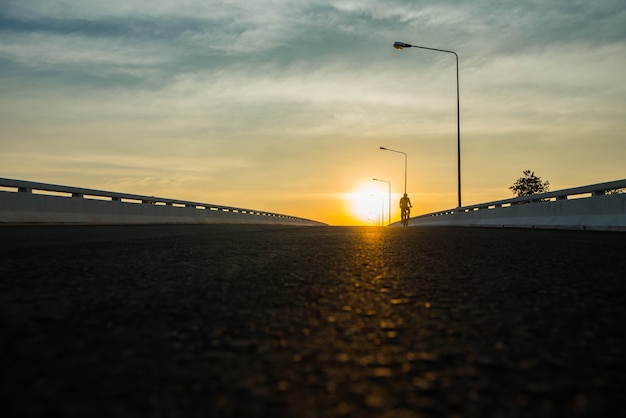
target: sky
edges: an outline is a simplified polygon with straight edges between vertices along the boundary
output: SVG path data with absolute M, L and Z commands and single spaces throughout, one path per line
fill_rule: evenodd
M 407 154 L 407 191 L 413 203 L 413 215 L 457 207 L 457 134 L 456 63 L 453 54 L 415 48 L 394 50 L 394 41 L 453 51 L 459 55 L 462 203 L 466 205 L 514 197 L 509 187 L 529 168 L 555 190 L 626 178 L 626 3 L 622 0 L 479 1 L 403 0 L 107 0 L 0 0 L 0 177 L 249 208 L 299 216 L 336 225 L 370 225 L 388 218 L 389 185 L 391 190 L 392 221 L 399 218 L 397 202 L 404 190 L 404 155 L 380 150 L 381 145 Z

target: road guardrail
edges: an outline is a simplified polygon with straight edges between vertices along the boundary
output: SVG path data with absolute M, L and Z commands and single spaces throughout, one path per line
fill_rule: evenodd
M 239 223 L 244 224 L 269 224 L 315 226 L 326 226 L 326 224 L 308 219 L 272 212 L 229 206 L 150 196 L 114 192 L 4 178 L 0 178 L 0 224 L 166 224 L 170 223 L 181 224 Z
M 541 228 L 567 229 L 620 230 L 626 230 L 626 179 L 571 188 L 531 195 L 471 205 L 420 215 L 410 219 L 409 226 L 463 226 Z M 398 226 L 399 222 L 392 225 Z

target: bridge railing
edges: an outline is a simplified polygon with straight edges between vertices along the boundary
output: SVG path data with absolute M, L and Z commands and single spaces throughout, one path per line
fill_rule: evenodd
M 498 226 L 595 229 L 617 229 L 621 230 L 626 228 L 626 188 L 626 179 L 571 188 L 531 195 L 470 205 L 416 216 L 410 219 L 409 225 L 416 226 L 454 225 L 465 226 Z
M 92 223 L 88 219 L 96 219 L 95 223 L 186 223 L 185 219 L 193 223 L 219 222 L 224 223 L 231 221 L 238 223 L 263 223 L 296 224 L 321 226 L 326 224 L 308 219 L 278 213 L 245 208 L 150 196 L 115 192 L 84 188 L 4 178 L 0 178 L 0 223 L 45 223 L 49 222 L 56 223 L 55 218 L 61 223 Z M 67 211 L 64 217 L 57 214 Z M 121 212 L 119 204 L 124 204 Z M 89 211 L 93 211 L 94 216 L 90 216 Z M 70 200 L 58 200 L 63 197 Z

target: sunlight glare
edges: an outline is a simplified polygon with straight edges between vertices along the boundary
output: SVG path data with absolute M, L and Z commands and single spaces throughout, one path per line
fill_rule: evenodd
M 378 188 L 372 185 L 363 185 L 353 192 L 346 195 L 350 205 L 350 211 L 353 217 L 360 222 L 367 225 L 375 225 L 380 224 L 383 217 L 382 210 L 386 211 L 386 193 L 384 197 Z

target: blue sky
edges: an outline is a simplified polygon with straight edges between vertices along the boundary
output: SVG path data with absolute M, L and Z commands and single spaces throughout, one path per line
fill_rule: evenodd
M 372 183 L 372 176 L 391 181 L 395 199 L 402 190 L 404 177 L 402 157 L 378 150 L 379 145 L 407 152 L 409 164 L 408 189 L 418 213 L 456 207 L 456 93 L 454 57 L 448 54 L 416 49 L 397 51 L 392 48 L 394 40 L 454 51 L 459 55 L 463 202 L 467 204 L 510 197 L 509 186 L 529 168 L 557 189 L 626 178 L 626 128 L 626 4 L 622 1 L 330 1 L 257 0 L 253 1 L 121 1 L 3 0 L 0 4 L 0 177 L 21 179 L 254 208 L 303 216 L 336 224 L 350 223 L 354 193 L 387 193 L 387 185 Z

